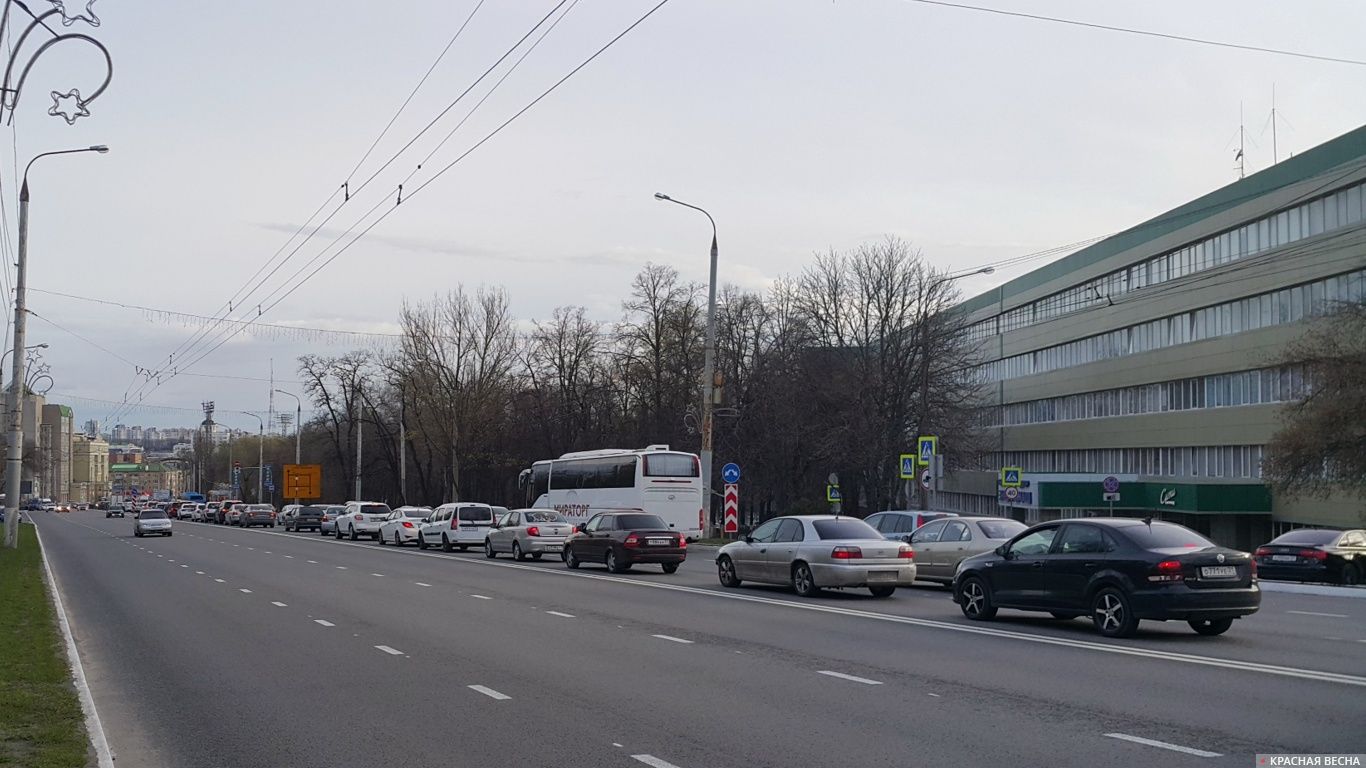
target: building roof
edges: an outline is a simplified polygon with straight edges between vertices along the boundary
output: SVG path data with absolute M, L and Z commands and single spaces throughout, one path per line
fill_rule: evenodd
M 1177 230 L 1197 220 L 1215 215 L 1236 205 L 1309 178 L 1348 162 L 1366 157 L 1366 126 L 1362 126 L 1265 169 L 1216 190 L 1085 248 L 1027 273 L 961 303 L 958 308 L 970 313 L 1038 287 L 1071 272 L 1093 264 Z

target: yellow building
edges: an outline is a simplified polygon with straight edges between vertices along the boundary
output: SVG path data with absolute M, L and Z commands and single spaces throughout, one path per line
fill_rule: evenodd
M 94 503 L 106 498 L 110 492 L 109 463 L 109 443 L 98 437 L 91 438 L 81 434 L 75 434 L 72 439 L 72 469 L 71 498 L 72 502 Z

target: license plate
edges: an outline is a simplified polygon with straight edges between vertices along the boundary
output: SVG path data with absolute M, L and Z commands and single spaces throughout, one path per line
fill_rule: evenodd
M 476 530 L 480 527 L 478 525 L 474 525 L 461 525 L 460 528 L 462 530 Z
M 1211 566 L 1207 567 L 1201 567 L 1200 572 L 1202 578 L 1236 578 L 1237 574 L 1236 567 L 1232 566 Z
M 543 546 L 544 550 L 549 551 L 555 552 L 562 551 L 564 545 L 558 544 L 548 544 Z
M 868 574 L 868 582 L 884 582 L 895 581 L 897 578 L 897 573 L 893 571 L 870 571 Z
M 648 544 L 651 546 L 669 546 L 673 544 L 673 540 L 666 538 L 652 538 L 647 540 Z
M 1295 562 L 1297 559 L 1297 557 L 1293 555 L 1273 555 L 1270 559 L 1274 562 Z

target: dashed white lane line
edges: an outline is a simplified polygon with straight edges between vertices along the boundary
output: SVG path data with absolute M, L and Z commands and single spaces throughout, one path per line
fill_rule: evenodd
M 623 746 L 622 744 L 613 742 L 612 745 L 612 746 L 617 747 L 619 748 Z
M 648 754 L 639 754 L 630 756 L 635 760 L 653 768 L 678 768 L 678 766 L 656 757 Z
M 427 583 L 419 582 L 414 582 L 415 585 L 423 587 L 431 587 L 432 585 Z
M 345 566 L 337 565 L 339 566 L 335 566 L 336 569 L 347 570 L 345 569 L 349 569 Z
M 386 645 L 376 645 L 373 647 L 388 654 L 399 656 L 404 655 L 403 652 Z
M 315 623 L 325 627 L 334 627 L 335 625 L 334 623 L 321 619 L 314 619 Z
M 573 614 L 550 610 L 545 611 L 546 615 L 547 614 L 565 618 L 576 618 Z
M 205 572 L 196 570 L 195 573 L 198 575 L 205 575 Z
M 469 685 L 468 688 L 497 700 L 509 700 L 511 697 L 492 689 L 482 685 Z
M 1205 758 L 1211 758 L 1222 757 L 1221 753 L 1212 752 L 1174 744 L 1121 733 L 1108 733 L 1104 736 L 1139 744 L 1160 748 Z
M 318 561 L 312 560 L 308 560 L 305 562 L 312 564 L 317 564 Z
M 384 577 L 384 574 L 378 573 L 371 573 L 370 575 L 377 577 Z
M 272 601 L 272 605 L 279 607 L 287 607 L 287 604 L 277 601 Z
M 676 643 L 683 644 L 693 644 L 694 641 L 662 634 L 654 634 L 652 637 L 665 640 Z
M 291 555 L 284 555 L 285 558 L 289 559 L 293 559 L 293 556 Z
M 239 588 L 239 592 L 246 594 L 251 594 L 252 590 L 245 588 Z
M 470 596 L 477 599 L 488 600 L 492 600 L 493 598 L 487 596 L 476 594 L 471 594 Z
M 225 580 L 220 578 L 214 578 L 215 582 L 220 583 L 225 583 Z
M 1348 618 L 1349 616 L 1345 614 L 1330 613 L 1309 611 L 1289 610 L 1286 613 L 1291 614 L 1309 616 L 1338 618 Z
M 246 547 L 251 551 L 255 551 L 255 548 L 253 547 Z
M 190 566 L 183 564 L 182 564 L 178 567 L 187 568 Z
M 173 559 L 168 559 L 168 562 L 177 562 Z
M 818 671 L 819 674 L 868 685 L 881 685 L 882 683 L 878 681 L 837 672 L 831 671 Z

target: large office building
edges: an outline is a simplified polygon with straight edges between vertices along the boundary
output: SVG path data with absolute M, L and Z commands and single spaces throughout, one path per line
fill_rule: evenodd
M 934 499 L 937 507 L 975 513 L 1006 514 L 1028 521 L 1107 514 L 1161 517 L 1190 526 L 1225 544 L 1249 548 L 1292 526 L 1354 527 L 1366 523 L 1363 501 L 1348 495 L 1327 500 L 1275 498 L 1261 481 L 1261 461 L 1286 404 L 1306 394 L 1304 371 L 1279 363 L 1288 345 L 1304 334 L 1307 320 L 1338 302 L 1366 299 L 1366 127 L 1362 127 L 1003 284 L 962 304 L 985 359 L 984 439 L 993 450 L 976 470 L 951 472 Z M 999 470 L 1020 467 L 1019 487 L 1004 487 Z

